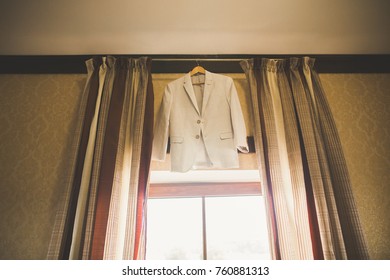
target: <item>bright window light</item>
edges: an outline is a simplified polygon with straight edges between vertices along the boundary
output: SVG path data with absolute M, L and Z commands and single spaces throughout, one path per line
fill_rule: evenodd
M 147 251 L 146 259 L 163 260 L 170 260 L 203 259 L 203 249 L 206 249 L 207 259 L 229 260 L 234 259 L 270 259 L 269 248 L 263 197 L 259 196 L 235 196 L 231 197 L 205 197 L 205 224 L 202 219 L 202 198 L 176 198 L 148 199 Z M 202 238 L 204 230 L 206 238 Z
M 202 203 L 201 198 L 188 198 L 184 199 L 174 198 L 172 199 L 149 199 L 148 204 L 147 223 L 147 259 L 160 260 L 194 260 L 203 258 L 202 223 Z
M 246 260 L 253 259 L 270 259 L 264 203 L 262 196 L 237 196 L 235 197 L 210 197 L 206 198 L 206 222 L 207 244 L 207 259 L 225 260 L 240 259 Z

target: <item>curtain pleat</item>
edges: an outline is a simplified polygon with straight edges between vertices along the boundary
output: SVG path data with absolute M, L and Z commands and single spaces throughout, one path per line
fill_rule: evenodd
M 98 186 L 97 189 L 97 196 L 95 220 L 93 230 L 91 253 L 91 259 L 103 259 L 106 236 L 108 217 L 110 206 L 111 197 L 114 181 L 118 178 L 114 178 L 114 173 L 116 165 L 120 126 L 123 107 L 125 83 L 126 79 L 126 68 L 123 59 L 118 59 L 115 64 L 115 70 L 116 70 L 108 112 L 102 155 Z M 118 162 L 119 166 L 122 162 Z
M 133 257 L 133 259 L 145 259 L 146 250 L 146 211 L 147 209 L 146 200 L 148 196 L 149 172 L 151 162 L 153 137 L 154 120 L 153 116 L 149 115 L 143 119 L 142 138 L 140 153 L 139 182 L 137 206 L 136 224 L 135 228 L 136 230 L 135 237 L 135 247 Z M 139 104 L 137 108 L 145 108 L 145 111 L 154 111 L 154 97 L 152 83 L 152 79 L 150 69 L 148 69 L 149 77 L 146 84 L 143 88 L 148 89 L 143 94 L 147 98 L 143 100 L 144 104 Z
M 123 243 L 120 237 L 124 222 L 122 220 L 126 218 L 122 215 L 124 204 L 121 199 L 126 198 L 126 187 L 129 183 L 129 178 L 128 171 L 131 166 L 130 160 L 132 152 L 131 145 L 129 141 L 130 135 L 130 131 L 133 131 L 131 124 L 133 108 L 131 102 L 135 95 L 129 94 L 129 90 L 132 91 L 131 86 L 134 85 L 133 76 L 135 68 L 133 72 L 133 65 L 125 65 L 126 76 L 125 81 L 132 81 L 126 84 L 124 90 L 123 110 L 121 115 L 121 119 L 118 140 L 118 147 L 116 157 L 116 168 L 114 171 L 114 177 L 112 189 L 112 194 L 110 198 L 110 203 L 107 223 L 107 233 L 105 237 L 104 259 L 115 259 L 121 255 L 119 252 Z M 129 61 L 130 64 L 133 61 Z
M 103 60 L 103 64 L 100 66 L 102 70 L 106 68 L 106 75 L 104 80 L 99 82 L 103 82 L 102 95 L 102 99 L 98 117 L 98 122 L 96 136 L 96 140 L 94 150 L 92 171 L 89 188 L 88 205 L 88 209 L 86 215 L 86 220 L 82 248 L 82 259 L 89 259 L 91 255 L 91 250 L 95 215 L 97 192 L 102 160 L 104 138 L 107 124 L 107 118 L 115 74 L 115 58 L 110 56 Z
M 306 58 L 277 59 L 255 59 L 242 61 L 241 65 L 247 76 L 250 87 L 253 127 L 256 150 L 266 202 L 272 255 L 274 259 L 366 259 L 368 255 L 351 189 L 350 182 L 336 127 L 322 89 L 318 75 L 314 69 L 314 59 Z
M 99 113 L 104 82 L 106 74 L 106 67 L 100 67 L 99 72 L 98 90 L 94 113 L 89 132 L 89 135 L 87 147 L 84 159 L 83 158 L 84 164 L 82 171 L 82 176 L 80 184 L 80 189 L 78 197 L 74 226 L 69 258 L 72 259 L 79 259 L 81 256 L 80 248 L 83 237 L 84 227 L 86 216 L 86 210 L 88 198 L 88 193 L 90 182 L 92 170 L 93 158 L 93 154 L 96 140 L 97 126 L 97 120 Z M 93 102 L 90 103 L 92 106 Z
M 324 93 L 318 74 L 312 70 L 313 89 L 316 93 L 316 97 L 320 108 L 319 112 L 320 122 L 319 121 L 321 134 L 324 140 L 324 148 L 329 164 L 329 169 L 334 187 L 334 192 L 335 200 L 338 210 L 342 234 L 348 259 L 358 259 L 362 258 L 367 259 L 369 257 L 365 240 L 355 202 L 351 188 L 351 183 L 344 155 L 343 154 L 341 143 L 332 114 Z M 314 64 L 309 64 L 311 70 Z
M 330 174 L 328 171 L 328 164 L 326 161 L 324 148 L 322 143 L 323 139 L 320 137 L 318 129 L 319 122 L 318 115 L 318 105 L 315 98 L 310 81 L 307 64 L 301 63 L 297 60 L 291 61 L 291 78 L 296 106 L 300 128 L 302 133 L 303 144 L 307 159 L 307 165 L 310 176 L 311 184 L 315 202 L 321 238 L 324 257 L 326 259 L 345 259 L 346 257 L 342 239 L 340 236 L 340 226 L 338 218 L 338 211 L 335 205 L 335 201 Z
M 83 169 L 85 155 L 87 148 L 90 127 L 92 122 L 98 92 L 99 78 L 99 60 L 90 60 L 86 62 L 88 74 L 86 83 L 80 104 L 74 135 L 76 136 L 72 145 L 72 151 L 70 172 L 67 176 L 67 182 L 63 192 L 56 216 L 47 256 L 48 259 L 68 259 L 69 257 L 72 240 L 76 209 Z
M 48 255 L 49 259 L 124 259 L 141 258 L 144 256 L 137 253 L 144 249 L 135 247 L 144 245 L 141 241 L 127 249 L 128 239 L 141 240 L 145 218 L 143 218 L 147 192 L 150 161 L 152 132 L 153 128 L 153 92 L 150 73 L 150 60 L 146 58 L 135 59 L 124 57 L 117 58 L 109 56 L 102 58 L 97 57 L 87 61 L 88 78 L 84 95 L 88 94 L 88 98 L 84 97 L 81 110 L 86 117 L 79 121 L 77 136 L 75 155 L 74 166 L 56 222 Z M 137 219 L 137 214 L 142 218 L 140 223 L 130 222 Z M 141 146 L 145 155 L 141 156 Z

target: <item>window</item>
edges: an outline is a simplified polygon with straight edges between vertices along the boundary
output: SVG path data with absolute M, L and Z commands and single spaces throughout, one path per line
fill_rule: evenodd
M 148 203 L 147 248 L 146 259 L 156 259 L 160 260 L 169 259 L 270 259 L 267 228 L 264 203 L 258 178 L 252 178 L 256 171 L 250 176 L 244 171 L 229 171 L 229 173 L 212 171 L 200 173 L 194 171 L 190 178 L 177 178 L 175 173 L 176 181 L 171 178 L 164 179 L 163 182 L 156 180 L 156 173 L 152 171 L 151 185 Z M 230 182 L 221 182 L 223 180 Z

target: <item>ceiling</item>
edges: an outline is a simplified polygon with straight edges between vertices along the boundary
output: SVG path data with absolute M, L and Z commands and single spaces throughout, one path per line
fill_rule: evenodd
M 80 0 L 16 0 L 10 1 L 0 0 L 0 55 L 59 55 L 82 54 L 390 54 L 390 38 L 388 28 L 390 24 L 390 0 L 259 0 L 198 0 L 194 1 L 176 0 L 159 1 L 155 0 Z

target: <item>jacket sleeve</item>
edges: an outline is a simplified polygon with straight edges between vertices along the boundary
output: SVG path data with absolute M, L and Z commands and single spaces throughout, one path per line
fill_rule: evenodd
M 229 78 L 228 84 L 228 88 L 230 100 L 230 104 L 232 124 L 233 128 L 235 145 L 240 151 L 244 153 L 248 153 L 249 151 L 247 140 L 246 127 L 241 107 L 236 88 L 234 84 L 233 79 Z
M 166 157 L 166 153 L 167 149 L 169 132 L 169 121 L 172 102 L 172 94 L 168 85 L 165 89 L 162 101 L 157 116 L 154 129 L 154 134 L 152 156 L 152 160 L 164 161 Z

